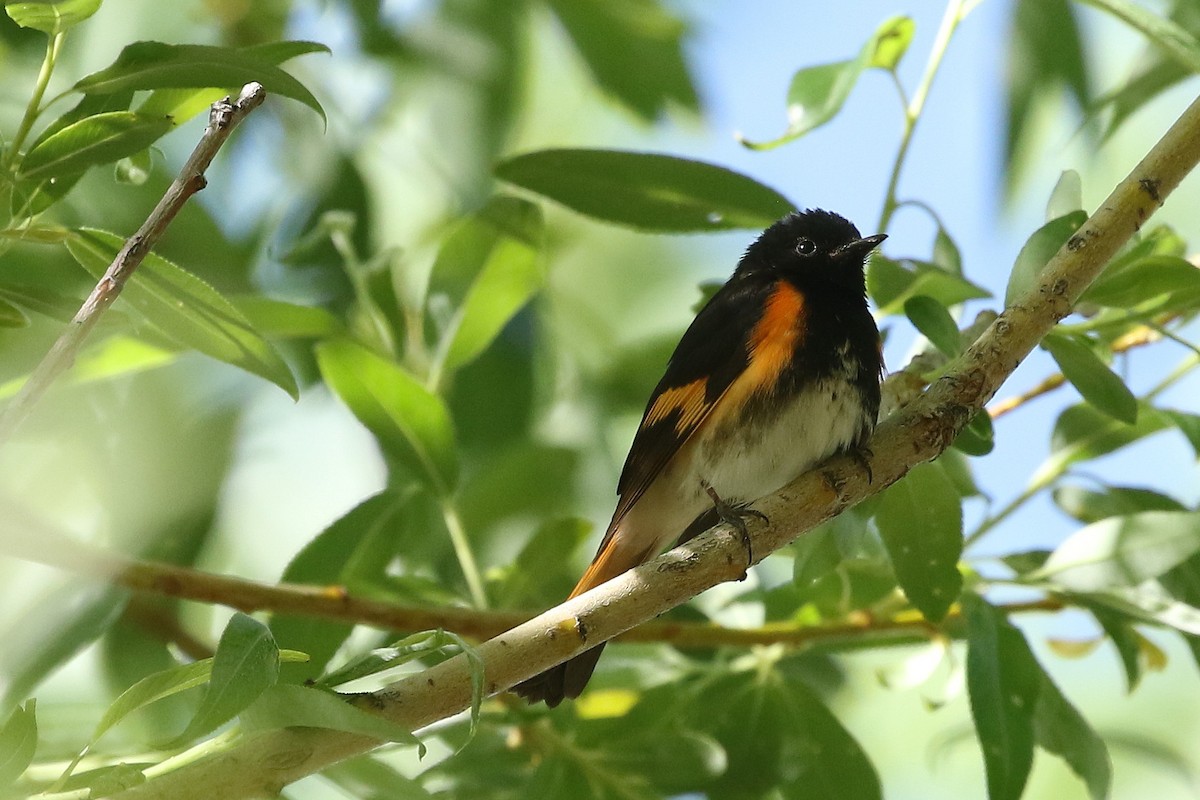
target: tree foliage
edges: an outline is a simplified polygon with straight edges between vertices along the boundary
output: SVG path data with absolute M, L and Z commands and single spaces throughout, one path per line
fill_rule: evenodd
M 221 153 L 204 195 L 186 208 L 16 436 L 0 444 L 5 481 L 0 551 L 29 552 L 32 540 L 62 567 L 72 537 L 151 561 L 222 571 L 221 549 L 254 551 L 220 538 L 237 456 L 266 392 L 332 399 L 364 428 L 385 479 L 286 558 L 278 580 L 401 605 L 532 611 L 558 603 L 571 585 L 619 466 L 628 420 L 638 415 L 678 330 L 630 341 L 620 329 L 665 283 L 695 282 L 657 235 L 759 230 L 795 206 L 780 190 L 718 163 L 634 147 L 556 141 L 552 118 L 534 109 L 547 49 L 569 66 L 558 79 L 588 104 L 603 99 L 643 126 L 703 117 L 703 88 L 688 49 L 699 44 L 685 14 L 658 0 L 442 0 L 398 15 L 373 2 L 211 4 L 202 42 L 121 41 L 109 64 L 87 69 L 75 43 L 121 14 L 121 0 L 6 2 L 9 97 L 29 95 L 22 113 L 4 115 L 0 176 L 0 397 L 12 398 L 169 182 L 198 114 L 252 80 L 276 99 Z M 1186 230 L 1145 226 L 1042 344 L 1051 375 L 1040 389 L 976 417 L 943 456 L 777 553 L 746 582 L 672 611 L 669 621 L 718 631 L 705 647 L 615 646 L 586 696 L 552 712 L 485 695 L 484 665 L 474 662 L 473 711 L 414 735 L 341 696 L 474 649 L 454 631 L 380 630 L 291 608 L 265 616 L 205 617 L 209 604 L 245 607 L 217 590 L 193 603 L 92 580 L 39 577 L 34 593 L 14 594 L 0 661 L 0 795 L 110 796 L 150 780 L 172 755 L 291 725 L 347 731 L 391 743 L 321 773 L 345 794 L 362 797 L 865 798 L 900 795 L 847 720 L 855 651 L 868 651 L 884 684 L 940 707 L 967 699 L 980 759 L 968 796 L 1025 797 L 1036 750 L 1060 759 L 1093 799 L 1114 794 L 1113 748 L 1132 736 L 1096 727 L 1060 675 L 1064 660 L 1109 645 L 1131 691 L 1166 658 L 1162 643 L 1175 635 L 1200 660 L 1200 512 L 1159 474 L 1099 481 L 1089 471 L 1097 461 L 1163 433 L 1200 452 L 1200 406 L 1172 407 L 1161 397 L 1200 365 L 1194 336 L 1200 284 Z M 928 53 L 909 52 L 922 19 L 896 16 L 874 26 L 848 17 L 844 60 L 798 65 L 780 109 L 782 134 L 748 149 L 784 148 L 830 125 L 872 74 L 895 83 L 902 135 L 882 201 L 881 231 L 895 232 L 901 208 L 928 215 L 936 234 L 927 251 L 882 254 L 869 265 L 868 293 L 887 335 L 915 342 L 909 378 L 926 385 L 970 342 L 971 310 L 998 309 L 1021 294 L 1087 218 L 1078 173 L 1063 169 L 1044 216 L 1009 267 L 1006 297 L 992 297 L 979 275 L 1000 265 L 970 262 L 930 200 L 900 196 L 900 177 L 926 105 L 951 101 L 930 91 L 942 58 L 980 0 L 951 0 Z M 1017 0 L 1011 3 L 1001 182 L 1011 200 L 1045 149 L 1034 121 L 1039 104 L 1066 91 L 1086 142 L 1106 140 L 1200 66 L 1200 13 L 1194 0 L 1176 0 L 1163 16 L 1131 0 Z M 1001 503 L 984 478 L 998 436 L 1030 437 L 992 422 L 1066 383 L 1072 387 L 1044 444 L 1045 458 L 1016 497 Z M 1126 25 L 1145 45 L 1124 82 L 1105 88 L 1094 68 L 1085 19 Z M 1072 523 L 1053 549 L 1007 546 L 1015 512 L 1047 498 Z M 84 651 L 101 667 L 78 723 L 53 686 Z M 1025 623 L 1029 610 L 1059 614 L 1091 638 L 1046 645 Z M 633 259 L 638 285 L 618 287 L 628 268 L 577 286 L 582 271 Z M 778 643 L 746 647 L 720 641 L 720 630 L 752 627 Z M 788 635 L 809 630 L 837 632 L 816 645 L 787 647 Z M 327 44 L 314 42 L 318 12 L 335 21 Z M 900 66 L 923 56 L 927 65 L 915 83 Z M 393 164 L 397 136 L 418 142 Z M 613 312 L 599 301 L 619 298 L 636 309 Z M 1134 743 L 1171 759 L 1169 743 Z

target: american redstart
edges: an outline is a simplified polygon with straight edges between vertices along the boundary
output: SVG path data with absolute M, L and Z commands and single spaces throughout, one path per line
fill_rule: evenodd
M 869 254 L 886 238 L 883 234 L 863 238 L 855 226 L 839 215 L 820 209 L 791 213 L 770 227 L 747 249 L 731 277 L 702 308 L 681 339 L 647 405 L 618 482 L 619 502 L 595 557 L 570 596 L 576 596 L 652 558 L 671 541 L 684 542 L 724 519 L 745 534 L 750 502 L 774 492 L 833 453 L 862 447 L 875 427 L 880 401 L 880 380 L 883 368 L 879 333 L 866 301 L 864 267 Z M 602 643 L 512 689 L 531 702 L 545 701 L 551 707 L 582 692 L 604 647 Z

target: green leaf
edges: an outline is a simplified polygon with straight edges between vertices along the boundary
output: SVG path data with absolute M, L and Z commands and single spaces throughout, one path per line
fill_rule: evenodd
M 1007 39 L 1006 101 L 1007 115 L 1004 157 L 1006 188 L 1011 193 L 1023 171 L 1019 168 L 1029 159 L 1022 157 L 1029 148 L 1035 126 L 1031 122 L 1039 102 L 1046 94 L 1066 89 L 1074 98 L 1080 108 L 1087 108 L 1090 102 L 1091 90 L 1082 37 L 1072 9 L 1067 0 L 1019 0 L 1014 6 L 1013 27 Z
M 1119 586 L 1134 586 L 1147 579 L 1156 577 L 1186 560 L 1200 549 L 1200 512 L 1182 511 L 1146 511 L 1119 517 L 1113 517 L 1091 524 L 1073 534 L 1057 547 L 1042 568 L 1028 577 L 1034 580 L 1043 580 L 1078 592 L 1095 592 Z
M 320 343 L 316 349 L 318 364 L 325 380 L 356 416 L 377 438 L 384 449 L 432 487 L 439 496 L 447 495 L 456 485 L 458 470 L 452 422 L 444 402 L 400 366 L 349 340 L 337 339 Z
M 37 749 L 38 735 L 35 700 L 31 699 L 22 706 L 15 707 L 0 731 L 0 790 L 8 787 L 23 774 L 26 769 L 32 762 Z
M 952 446 L 962 453 L 973 456 L 981 456 L 986 455 L 992 451 L 995 445 L 994 426 L 990 415 L 985 408 L 976 413 L 955 439 Z
M 124 609 L 128 599 L 127 591 L 74 578 L 51 584 L 45 592 L 31 598 L 23 598 L 26 604 L 8 615 L 12 622 L 0 631 L 0 639 L 6 643 L 0 652 L 0 714 L 29 697 L 36 686 L 105 632 Z M 30 625 L 28 620 L 36 617 L 38 625 Z
M 1200 42 L 1187 31 L 1169 19 L 1159 15 L 1129 0 L 1078 0 L 1104 11 L 1124 22 L 1150 40 L 1162 51 L 1193 73 L 1200 73 Z
M 1053 493 L 1054 500 L 1061 510 L 1078 520 L 1089 524 L 1106 518 L 1131 514 L 1142 511 L 1185 511 L 1186 507 L 1174 499 L 1149 489 L 1133 487 L 1104 486 L 1102 491 L 1092 491 L 1076 485 L 1064 485 L 1056 488 Z
M 881 315 L 887 316 L 903 312 L 904 302 L 911 298 L 920 295 L 929 296 L 947 308 L 969 300 L 990 297 L 988 292 L 957 274 L 947 271 L 932 263 L 913 261 L 904 262 L 912 265 L 911 270 L 899 262 L 877 254 L 869 261 L 867 271 L 867 291 L 878 307 Z
M 321 776 L 343 790 L 346 797 L 385 798 L 389 800 L 434 800 L 434 795 L 425 790 L 419 781 L 405 776 L 391 765 L 371 756 L 361 756 L 326 768 L 321 770 Z
M 1129 425 L 1100 412 L 1089 405 L 1081 404 L 1066 409 L 1058 418 L 1051 439 L 1051 454 L 1036 470 L 1030 480 L 1030 489 L 1044 488 L 1059 477 L 1072 464 L 1106 455 L 1165 428 L 1171 424 L 1164 414 L 1144 404 L 1139 407 L 1136 424 Z
M 305 727 L 329 729 L 361 735 L 385 741 L 418 746 L 423 756 L 425 748 L 409 730 L 381 716 L 358 708 L 349 700 L 329 691 L 297 685 L 279 684 L 264 689 L 253 703 L 240 714 L 242 729 L 248 732 L 291 727 Z
M 1112 775 L 1112 766 L 1106 745 L 1073 705 L 1066 698 L 1043 670 L 1034 716 L 1034 735 L 1037 742 L 1043 749 L 1061 757 L 1086 784 L 1091 800 L 1104 800 L 1109 797 Z
M 933 244 L 931 260 L 936 267 L 949 274 L 961 276 L 963 272 L 961 254 L 958 247 L 945 229 L 939 223 Z
M 694 111 L 699 110 L 699 100 L 683 54 L 684 23 L 660 3 L 635 0 L 549 0 L 548 5 L 559 19 L 599 86 L 645 120 L 651 121 L 659 117 L 671 102 Z
M 34 0 L 30 2 L 5 2 L 5 11 L 12 20 L 21 27 L 35 29 L 52 36 L 63 32 L 93 15 L 100 7 L 102 0 Z
M 438 349 L 438 359 L 444 372 L 450 372 L 473 360 L 487 348 L 513 316 L 528 302 L 544 281 L 542 261 L 543 222 L 540 207 L 526 201 L 504 196 L 492 199 L 484 209 L 466 221 L 448 237 L 440 250 L 430 278 L 429 295 L 448 294 L 455 311 L 442 333 Z
M 382 579 L 396 551 L 395 543 L 399 520 L 411 497 L 410 493 L 387 490 L 367 499 L 329 526 L 303 547 L 289 563 L 280 579 L 283 583 L 331 586 L 333 592 L 344 591 L 343 587 L 356 582 Z M 297 682 L 317 676 L 349 636 L 355 626 L 309 616 L 275 613 L 268 624 L 275 640 L 285 646 L 306 652 L 311 657 L 307 662 L 285 669 L 283 674 L 286 680 Z
M 1042 672 L 1021 632 L 1011 625 L 1000 612 L 977 595 L 965 595 L 962 600 L 967 622 L 968 646 L 966 674 L 971 711 L 982 751 L 990 800 L 1018 800 L 1023 792 L 1033 760 L 1034 740 L 1034 718 L 1042 684 Z
M 1067 379 L 1080 393 L 1089 404 L 1106 414 L 1125 423 L 1133 424 L 1137 421 L 1138 401 L 1123 381 L 1102 362 L 1088 346 L 1071 337 L 1052 333 L 1043 338 L 1042 347 L 1050 353 Z
M 861 747 L 814 693 L 798 679 L 783 676 L 777 669 L 765 669 L 735 673 L 712 680 L 691 704 L 692 727 L 712 734 L 727 753 L 728 769 L 706 794 L 712 797 L 760 797 L 777 790 L 782 797 L 834 797 L 845 800 L 876 800 L 882 796 L 878 775 Z
M 787 97 L 788 128 L 779 138 L 764 142 L 753 142 L 739 136 L 741 143 L 749 148 L 761 150 L 771 149 L 792 141 L 830 121 L 841 109 L 863 72 L 872 66 L 892 71 L 905 53 L 915 30 L 915 23 L 908 17 L 899 16 L 888 19 L 881 25 L 853 59 L 804 68 L 794 74 Z
M 298 399 L 298 388 L 290 369 L 275 349 L 259 335 L 241 313 L 210 285 L 166 259 L 150 252 L 126 285 L 122 297 L 168 337 L 208 355 L 270 380 Z M 101 278 L 123 245 L 123 241 L 113 233 L 91 229 L 79 229 L 66 243 L 68 249 L 79 264 L 96 279 Z
M 871 42 L 874 47 L 867 67 L 894 71 L 908 50 L 915 32 L 916 24 L 909 16 L 895 16 L 884 22 L 877 31 Z
M 1077 211 L 1046 223 L 1031 235 L 1020 251 L 1010 274 L 1005 296 L 1005 306 L 1010 305 L 1037 285 L 1038 276 L 1050 260 L 1088 218 L 1084 211 Z
M 230 620 L 221 636 L 213 662 L 208 686 L 196 714 L 175 742 L 183 743 L 208 733 L 244 711 L 268 688 L 276 684 L 280 666 L 280 653 L 267 626 L 238 611 Z
M 177 45 L 143 41 L 126 46 L 113 64 L 78 81 L 73 88 L 77 91 L 88 93 L 108 93 L 122 91 L 173 88 L 219 88 L 240 87 L 251 82 L 261 83 L 268 92 L 296 100 L 310 107 L 325 120 L 325 114 L 320 104 L 306 87 L 267 58 L 252 51 L 205 45 Z
M 918 295 L 905 300 L 904 311 L 916 329 L 938 348 L 943 353 L 952 358 L 958 355 L 962 348 L 962 336 L 955 321 L 944 306 L 934 299 L 924 295 Z
M 748 177 L 712 164 L 662 155 L 604 150 L 543 150 L 516 156 L 495 166 L 497 177 L 554 200 L 574 210 L 598 219 L 642 229 L 670 232 L 714 231 L 739 228 L 758 229 L 767 227 L 796 207 L 786 197 Z
M 506 608 L 536 608 L 563 596 L 571 589 L 577 577 L 572 567 L 572 557 L 591 533 L 593 526 L 589 521 L 573 517 L 548 521 L 542 524 L 517 555 L 511 566 L 506 568 L 499 588 L 488 595 L 497 598 L 498 606 Z
M 1083 295 L 1080 302 L 1097 304 L 1113 308 L 1129 309 L 1147 301 L 1170 295 L 1186 294 L 1200 300 L 1200 269 L 1179 256 L 1155 254 L 1140 258 L 1116 272 L 1106 271 Z
M 122 336 L 113 336 L 85 348 L 68 374 L 59 380 L 61 384 L 77 386 L 134 374 L 161 367 L 174 362 L 179 355 L 175 350 L 156 346 L 135 338 Z M 0 401 L 16 394 L 27 379 L 26 375 L 0 384 Z
M 267 336 L 289 339 L 300 338 L 325 338 L 344 332 L 340 321 L 326 309 L 314 306 L 299 305 L 258 295 L 230 296 L 230 301 L 255 329 Z
M 170 117 L 173 125 L 178 126 L 209 109 L 214 103 L 229 95 L 235 95 L 240 88 L 240 83 L 221 87 L 191 88 L 166 88 L 153 91 L 138 108 L 138 113 L 154 116 Z M 301 55 L 319 52 L 330 53 L 329 48 L 321 44 L 302 41 L 280 41 L 245 47 L 240 52 L 276 65 Z
M 148 117 L 138 113 L 126 111 L 115 111 L 91 116 L 69 125 L 50 136 L 30 150 L 21 161 L 19 179 L 27 181 L 39 181 L 71 175 L 96 165 L 110 163 L 143 151 L 173 127 L 170 119 L 159 117 Z
M 875 518 L 901 587 L 910 601 L 932 622 L 940 622 L 961 592 L 963 579 L 957 567 L 963 548 L 961 499 L 953 483 L 938 463 L 917 464 L 904 478 L 883 492 Z
M 1068 169 L 1062 172 L 1058 181 L 1053 189 L 1047 204 L 1046 223 L 1083 209 L 1081 177 L 1077 171 Z
M 29 325 L 29 319 L 21 309 L 4 299 L 0 299 L 0 328 L 21 328 Z

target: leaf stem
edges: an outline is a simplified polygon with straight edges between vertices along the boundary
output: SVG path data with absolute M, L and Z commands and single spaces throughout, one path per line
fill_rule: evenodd
M 905 162 L 915 129 L 932 84 L 950 42 L 957 27 L 977 3 L 970 0 L 949 0 L 945 11 L 923 75 L 913 95 L 907 102 L 904 112 L 903 132 L 887 188 L 878 228 L 882 232 L 886 232 L 892 218 L 901 203 L 897 198 L 898 182 Z M 906 96 L 897 78 L 896 83 L 902 99 Z
M 479 609 L 487 609 L 488 602 L 481 574 L 474 556 L 463 524 L 457 510 L 450 500 L 443 500 L 442 505 L 443 518 L 455 552 L 471 595 L 474 606 Z
M 58 32 L 49 38 L 45 55 L 30 99 L 16 133 L 10 144 L 5 164 L 10 170 L 16 165 L 21 148 L 41 110 L 41 102 L 47 88 L 65 36 L 65 32 Z

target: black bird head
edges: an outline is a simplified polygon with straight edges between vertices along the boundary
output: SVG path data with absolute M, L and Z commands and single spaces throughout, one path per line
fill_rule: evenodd
M 862 294 L 865 288 L 863 267 L 869 254 L 886 238 L 885 234 L 863 237 L 852 223 L 840 215 L 819 209 L 811 209 L 789 214 L 766 230 L 747 250 L 738 266 L 738 272 L 770 272 L 800 284 L 818 283 L 840 287 Z

